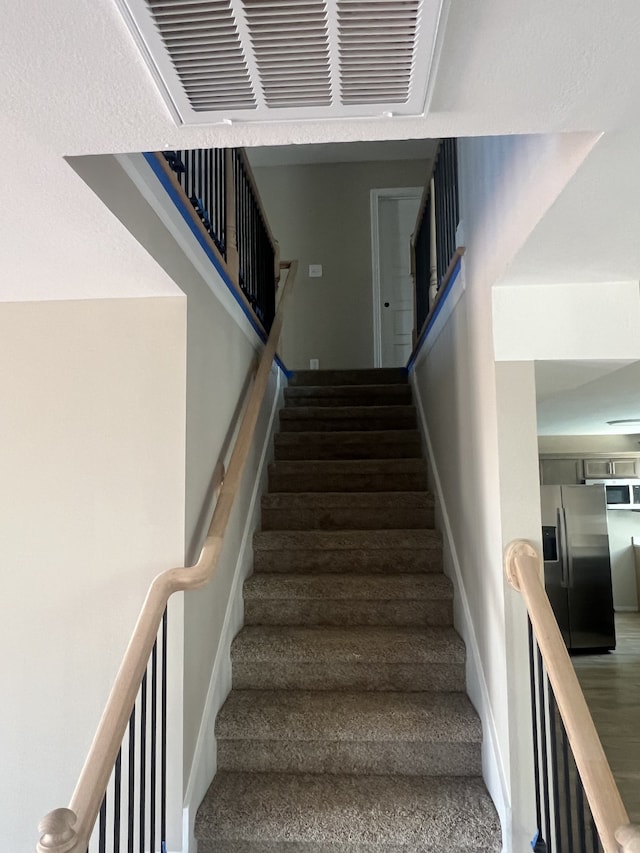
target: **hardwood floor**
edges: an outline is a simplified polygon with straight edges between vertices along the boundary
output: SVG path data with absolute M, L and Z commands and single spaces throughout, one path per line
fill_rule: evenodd
M 640 824 L 640 613 L 617 613 L 616 618 L 617 649 L 609 654 L 574 656 L 572 661 L 591 711 L 592 715 L 631 821 Z

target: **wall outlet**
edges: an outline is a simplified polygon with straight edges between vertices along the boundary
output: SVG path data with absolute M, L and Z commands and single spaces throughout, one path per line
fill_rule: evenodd
M 311 370 L 318 370 L 319 368 L 319 359 L 317 358 L 311 358 L 310 361 L 309 365 Z
M 309 264 L 309 277 L 312 278 L 318 277 L 322 277 L 323 272 L 321 264 Z

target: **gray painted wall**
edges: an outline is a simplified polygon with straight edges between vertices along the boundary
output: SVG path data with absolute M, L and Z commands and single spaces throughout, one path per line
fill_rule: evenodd
M 310 358 L 319 358 L 321 368 L 364 368 L 373 366 L 372 280 L 370 202 L 370 189 L 418 186 L 424 186 L 429 165 L 426 160 L 395 161 L 264 167 L 254 169 L 257 184 L 274 234 L 280 243 L 282 259 L 297 258 L 300 262 L 300 270 L 283 333 L 282 355 L 289 369 L 308 368 Z M 308 264 L 323 264 L 323 278 L 308 278 Z

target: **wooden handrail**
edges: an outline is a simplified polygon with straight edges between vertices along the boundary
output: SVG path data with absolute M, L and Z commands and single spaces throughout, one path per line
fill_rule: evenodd
M 505 574 L 512 587 L 521 592 L 554 694 L 595 824 L 605 853 L 640 853 L 640 827 L 630 825 L 627 813 L 614 779 L 543 584 L 543 565 L 539 553 L 525 540 L 515 540 L 506 547 L 504 558 Z
M 39 825 L 41 836 L 36 853 L 85 853 L 98 813 L 158 631 L 168 599 L 174 592 L 198 589 L 206 585 L 212 578 L 222 549 L 223 539 L 241 481 L 282 328 L 285 304 L 296 278 L 298 261 L 282 265 L 288 269 L 287 278 L 268 340 L 264 349 L 210 524 L 199 558 L 193 566 L 170 569 L 157 576 L 151 583 L 103 713 L 68 809 L 57 809 L 47 815 Z

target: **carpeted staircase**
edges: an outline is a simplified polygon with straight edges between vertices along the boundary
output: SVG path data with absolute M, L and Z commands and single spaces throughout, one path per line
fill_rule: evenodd
M 232 645 L 233 689 L 217 720 L 218 772 L 197 814 L 198 853 L 485 853 L 501 850 L 499 821 L 481 778 L 481 725 L 465 693 L 465 648 L 452 626 L 452 587 L 441 569 L 441 535 L 433 527 L 433 501 L 426 489 L 426 470 L 406 373 L 400 370 L 299 372 L 292 377 L 280 417 L 281 431 L 275 438 L 275 462 L 269 469 L 269 492 L 262 501 L 262 531 L 256 534 L 254 572 L 244 585 L 245 626 Z

